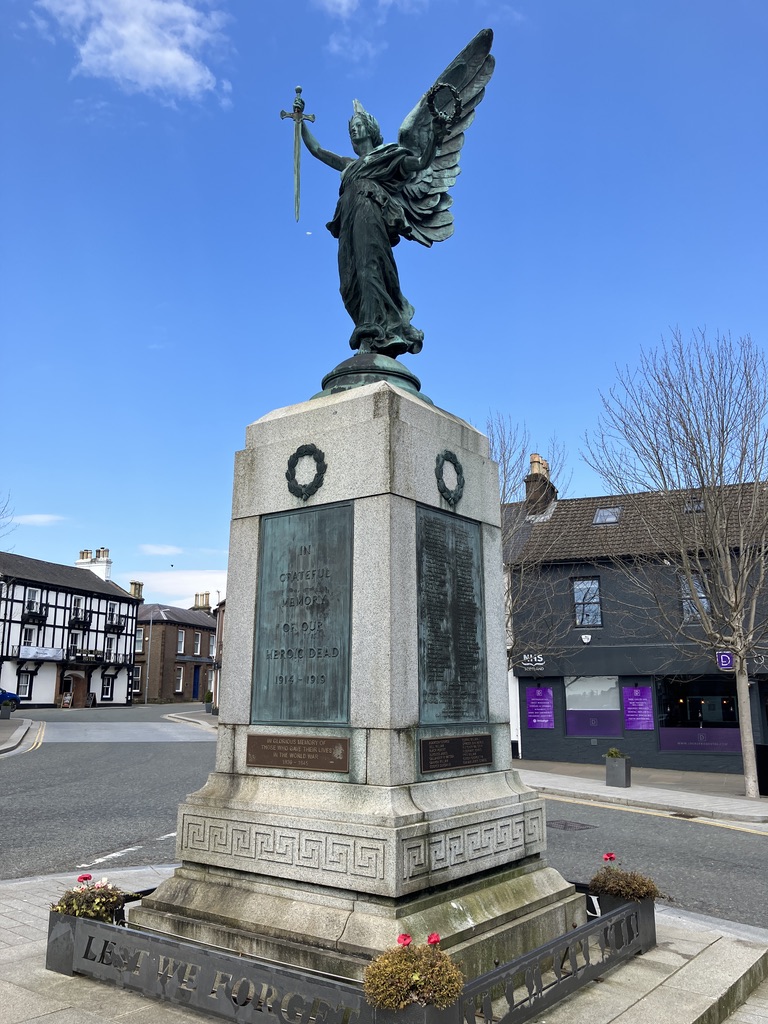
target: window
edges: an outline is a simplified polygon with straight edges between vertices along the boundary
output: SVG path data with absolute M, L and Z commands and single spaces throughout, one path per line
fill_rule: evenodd
M 114 623 L 117 619 L 117 604 L 114 602 L 109 602 L 107 608 L 107 623 Z
M 180 694 L 183 690 L 183 666 L 176 666 L 175 673 L 175 692 Z
M 141 679 L 142 667 L 136 664 L 133 668 L 132 688 L 134 693 L 140 692 L 141 688 Z
M 34 627 L 23 627 L 22 644 L 24 646 L 36 646 L 36 639 L 37 629 Z
M 110 662 L 114 661 L 115 655 L 115 638 L 112 634 L 105 637 L 105 657 L 106 661 Z
M 103 700 L 112 700 L 114 677 L 111 673 L 102 677 L 101 698 Z
M 684 512 L 688 514 L 701 513 L 704 511 L 704 503 L 702 498 L 693 498 L 686 501 L 684 507 Z
M 76 631 L 71 631 L 69 639 L 69 656 L 71 657 L 75 656 L 81 647 L 81 634 Z
M 198 657 L 201 653 L 202 633 L 195 631 L 194 636 L 194 654 Z
M 209 635 L 209 658 L 215 658 L 216 650 L 216 637 L 213 633 Z
M 618 523 L 622 512 L 622 506 L 615 506 L 613 507 L 601 507 L 596 510 L 593 520 L 593 525 L 605 525 Z
M 704 676 L 666 677 L 656 681 L 659 716 L 659 750 L 666 751 L 723 754 L 741 753 L 738 707 L 734 674 L 720 673 L 716 675 Z
M 185 630 L 179 629 L 177 633 L 177 653 L 181 654 L 185 653 L 184 652 Z
M 78 595 L 72 595 L 72 611 L 73 615 L 78 616 L 82 613 L 83 607 L 83 597 Z
M 144 631 L 143 627 L 137 627 L 136 631 L 135 646 L 135 653 L 143 653 L 144 649 Z
M 18 677 L 18 696 L 22 699 L 27 699 L 31 696 L 32 682 L 32 674 L 27 672 L 21 672 Z
M 568 676 L 564 678 L 565 692 L 566 720 L 566 731 L 567 735 L 615 737 L 622 736 L 622 726 L 618 676 Z
M 600 582 L 598 577 L 582 578 L 572 580 L 574 611 L 574 622 L 576 627 L 597 626 L 602 626 L 602 619 L 600 597 Z
M 27 588 L 25 607 L 28 612 L 40 612 L 40 590 L 33 588 Z
M 680 578 L 683 623 L 694 623 L 701 620 L 696 598 L 707 615 L 710 611 L 710 603 L 706 593 L 704 582 L 699 574 L 692 574 L 690 583 L 685 577 Z M 690 585 L 691 581 L 693 584 L 693 593 Z

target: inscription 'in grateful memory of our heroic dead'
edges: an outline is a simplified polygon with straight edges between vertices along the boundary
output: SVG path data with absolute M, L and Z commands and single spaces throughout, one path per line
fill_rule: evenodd
M 349 718 L 349 665 L 351 620 L 352 560 L 352 506 L 345 503 L 264 516 L 261 523 L 259 573 L 253 683 L 252 723 L 347 723 Z
M 481 568 L 482 560 L 480 525 L 440 511 L 418 507 L 416 520 L 417 540 L 417 586 L 420 716 L 421 725 L 475 722 L 486 722 L 488 718 L 487 672 L 484 611 Z

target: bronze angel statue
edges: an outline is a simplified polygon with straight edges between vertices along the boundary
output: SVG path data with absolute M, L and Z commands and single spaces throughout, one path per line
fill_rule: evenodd
M 384 144 L 377 120 L 355 99 L 348 131 L 355 157 L 337 155 L 322 148 L 302 117 L 304 103 L 298 89 L 294 108 L 297 127 L 300 119 L 302 140 L 313 156 L 342 173 L 339 198 L 333 218 L 327 226 L 339 243 L 338 258 L 341 296 L 355 326 L 350 339 L 350 348 L 394 357 L 405 352 L 416 353 L 422 349 L 423 333 L 411 324 L 415 309 L 402 294 L 393 248 L 402 237 L 429 246 L 450 236 L 454 232 L 449 191 L 460 172 L 459 158 L 465 135 L 494 70 L 494 58 L 490 53 L 492 30 L 482 30 L 449 65 L 402 123 L 397 143 Z

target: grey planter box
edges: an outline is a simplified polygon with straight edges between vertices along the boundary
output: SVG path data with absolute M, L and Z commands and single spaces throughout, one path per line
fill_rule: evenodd
M 655 903 L 653 899 L 647 898 L 637 901 L 628 901 L 604 894 L 596 897 L 599 903 L 601 916 L 607 915 L 620 909 L 630 908 L 637 912 L 637 924 L 638 934 L 641 944 L 641 952 L 646 952 L 656 946 L 655 910 Z
M 605 757 L 606 769 L 606 786 L 624 788 L 629 788 L 631 785 L 631 759 L 628 757 Z

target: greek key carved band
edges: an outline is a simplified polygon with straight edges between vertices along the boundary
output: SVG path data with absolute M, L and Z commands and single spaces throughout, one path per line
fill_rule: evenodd
M 242 858 L 257 862 L 267 871 L 267 865 L 277 866 L 282 869 L 313 870 L 320 874 L 326 872 L 364 878 L 379 879 L 384 877 L 385 845 L 383 841 L 361 836 L 336 836 L 304 829 L 292 829 L 256 823 L 233 823 L 225 820 L 185 814 L 183 818 L 182 835 L 182 850 L 200 853 L 208 853 L 234 859 Z
M 482 867 L 478 862 L 493 860 L 512 853 L 514 860 L 541 851 L 544 847 L 544 824 L 543 807 L 525 810 L 496 820 L 445 831 L 402 841 L 403 878 L 407 880 L 453 868 L 464 864 Z

